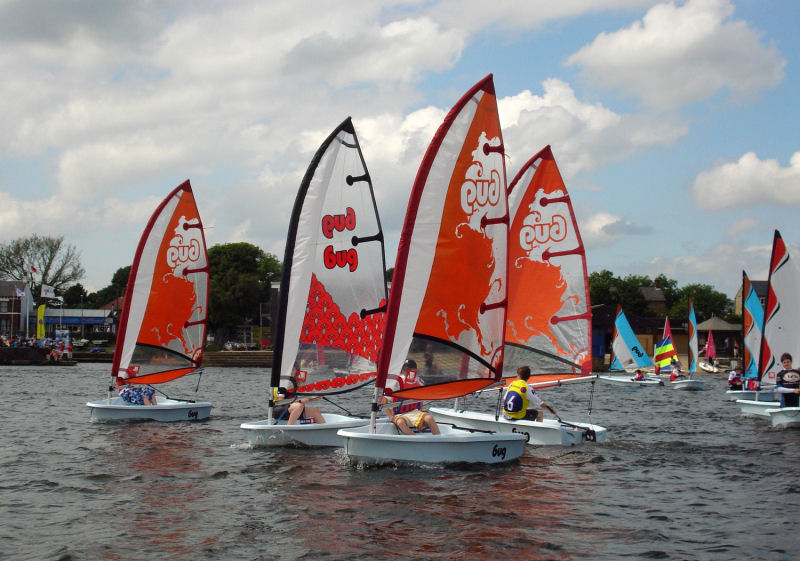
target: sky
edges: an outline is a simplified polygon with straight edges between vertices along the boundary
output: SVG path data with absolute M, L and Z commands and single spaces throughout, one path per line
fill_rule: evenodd
M 766 280 L 774 230 L 779 229 L 792 254 L 800 255 L 800 17 L 800 2 L 793 0 L 691 0 L 684 2 L 641 0 L 531 0 L 488 2 L 476 0 L 221 1 L 217 0 L 95 1 L 0 0 L 0 244 L 32 234 L 60 236 L 79 250 L 86 275 L 81 282 L 90 293 L 108 285 L 116 269 L 129 265 L 145 224 L 161 200 L 185 179 L 191 179 L 209 245 L 247 241 L 283 259 L 288 219 L 302 177 L 320 143 L 344 118 L 352 117 L 373 184 L 386 240 L 387 266 L 393 265 L 410 189 L 427 145 L 450 107 L 478 80 L 493 73 L 505 143 L 508 180 L 540 149 L 549 143 L 570 193 L 586 248 L 589 273 L 606 269 L 618 276 L 663 274 L 683 285 L 705 283 L 734 298 L 744 269 L 753 280 Z

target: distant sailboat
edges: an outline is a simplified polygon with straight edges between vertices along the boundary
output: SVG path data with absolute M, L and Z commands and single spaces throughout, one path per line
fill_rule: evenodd
M 157 405 L 132 405 L 119 396 L 111 397 L 115 388 L 131 388 L 133 392 L 145 385 L 162 384 L 194 372 L 201 366 L 207 328 L 209 269 L 203 228 L 190 184 L 188 180 L 171 192 L 158 207 L 148 223 L 138 245 L 130 271 L 111 370 L 112 381 L 107 399 L 87 403 L 94 420 L 140 420 L 147 419 L 161 421 L 202 420 L 210 416 L 212 403 L 157 397 Z
M 502 374 L 507 296 L 507 263 L 508 213 L 503 142 L 492 75 L 480 81 L 452 107 L 427 149 L 413 185 L 399 244 L 389 299 L 383 345 L 379 358 L 370 426 L 340 430 L 347 456 L 355 463 L 417 462 L 428 463 L 459 462 L 486 463 L 506 462 L 519 457 L 524 450 L 524 435 L 472 432 L 441 424 L 441 433 L 402 434 L 394 424 L 376 422 L 385 400 L 406 400 L 406 404 L 390 403 L 385 405 L 395 410 L 423 400 L 451 399 L 481 390 L 497 382 Z M 437 370 L 418 374 L 413 370 L 401 378 L 405 361 L 427 349 L 436 356 Z
M 726 399 L 732 401 L 740 399 L 758 401 L 776 401 L 777 397 L 774 391 L 774 384 L 762 383 L 759 371 L 759 360 L 764 318 L 764 309 L 747 274 L 743 270 L 742 299 L 743 321 L 742 326 L 743 348 L 743 380 L 742 389 L 736 390 L 727 390 L 725 394 Z
M 323 423 L 299 422 L 287 425 L 286 408 L 282 417 L 273 418 L 274 393 L 283 386 L 295 400 L 318 396 L 332 396 L 352 391 L 371 383 L 375 378 L 377 354 L 381 344 L 387 296 L 383 236 L 371 181 L 352 122 L 349 117 L 333 131 L 318 149 L 300 185 L 290 221 L 283 266 L 278 321 L 275 330 L 274 362 L 271 371 L 268 419 L 241 424 L 251 446 L 280 446 L 290 444 L 312 446 L 342 446 L 337 430 L 366 424 L 366 418 L 322 412 Z
M 774 381 L 782 368 L 780 356 L 788 352 L 793 358 L 793 365 L 797 365 L 800 360 L 800 325 L 797 321 L 800 317 L 800 267 L 791 257 L 780 233 L 775 230 L 768 282 L 768 295 L 760 356 L 762 380 Z M 771 426 L 783 428 L 800 426 L 800 405 L 785 406 L 786 394 L 782 393 L 780 386 L 775 388 L 780 398 L 780 408 L 768 409 L 766 413 L 770 419 Z M 790 374 L 796 379 L 797 375 L 792 371 Z M 784 382 L 790 376 L 784 375 Z M 794 399 L 797 394 L 791 394 Z
M 621 306 L 618 303 L 612 342 L 612 357 L 610 371 L 624 371 L 641 370 L 653 368 L 654 364 L 639 342 L 630 325 Z M 636 380 L 629 375 L 616 375 L 598 375 L 598 379 L 608 383 L 630 387 L 663 386 L 663 382 L 660 378 L 652 377 L 646 377 L 641 380 Z
M 669 322 L 669 317 L 665 318 L 664 336 L 657 346 L 656 355 L 656 370 L 661 369 L 661 373 L 669 373 L 670 377 L 669 386 L 675 389 L 691 391 L 698 391 L 704 389 L 704 381 L 691 378 L 691 369 L 687 375 L 680 374 L 680 362 L 678 358 L 677 351 L 674 345 L 674 340 Z M 694 315 L 694 309 L 689 299 L 689 316 L 690 336 L 693 329 L 695 334 L 695 342 L 696 340 L 696 319 Z
M 783 353 L 790 353 L 796 363 L 800 357 L 800 328 L 797 321 L 800 316 L 800 271 L 796 263 L 791 259 L 780 232 L 775 229 L 769 269 L 768 288 L 760 348 L 758 373 L 762 384 L 775 385 L 777 373 L 783 369 L 780 358 Z M 771 410 L 776 410 L 781 406 L 781 401 L 761 401 L 761 395 L 756 399 L 737 399 L 742 416 L 770 417 L 775 426 L 783 426 L 792 423 L 790 418 L 783 423 L 783 416 L 796 414 L 792 407 L 785 413 L 775 412 L 773 420 Z

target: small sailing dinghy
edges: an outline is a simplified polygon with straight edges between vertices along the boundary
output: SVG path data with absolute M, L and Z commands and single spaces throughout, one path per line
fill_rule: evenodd
M 700 391 L 704 389 L 704 381 L 691 378 L 694 366 L 690 363 L 688 375 L 684 375 L 680 369 L 680 363 L 674 343 L 668 316 L 666 316 L 663 337 L 656 346 L 655 353 L 655 366 L 657 375 L 669 376 L 669 387 L 680 390 L 689 391 Z M 696 357 L 696 353 L 692 354 L 692 337 L 694 334 L 694 344 L 696 345 L 697 338 L 696 333 L 696 319 L 693 306 L 689 298 L 689 333 L 690 361 L 692 357 Z
M 213 404 L 158 396 L 156 405 L 132 404 L 119 396 L 112 396 L 115 387 L 133 396 L 133 401 L 141 401 L 143 386 L 160 384 L 171 381 L 198 370 L 201 365 L 207 326 L 209 267 L 203 228 L 190 184 L 188 180 L 171 192 L 156 210 L 147 225 L 141 238 L 130 270 L 111 369 L 112 382 L 106 400 L 87 402 L 93 420 L 146 420 L 165 421 L 202 420 L 209 417 Z
M 383 236 L 370 178 L 351 119 L 347 118 L 333 131 L 318 149 L 300 185 L 290 221 L 284 260 L 270 389 L 267 419 L 241 424 L 251 446 L 342 446 L 337 430 L 367 424 L 367 418 L 323 412 L 324 423 L 311 423 L 310 416 L 290 425 L 286 408 L 276 417 L 274 395 L 279 387 L 286 388 L 293 398 L 302 402 L 311 397 L 326 397 L 353 391 L 371 383 L 375 378 L 377 354 L 381 344 L 387 297 Z
M 516 459 L 524 452 L 524 435 L 468 430 L 442 424 L 440 433 L 402 434 L 394 424 L 376 422 L 385 398 L 407 400 L 405 405 L 394 404 L 389 407 L 406 407 L 412 402 L 457 398 L 490 386 L 501 378 L 504 347 L 503 334 L 506 316 L 506 282 L 508 213 L 502 136 L 491 74 L 474 86 L 448 113 L 425 154 L 413 186 L 399 244 L 387 312 L 383 345 L 380 355 L 369 426 L 340 431 L 347 456 L 355 464 L 412 463 L 499 463 Z M 416 355 L 434 357 L 418 375 L 415 387 L 402 386 L 399 376 L 407 359 Z
M 779 231 L 775 230 L 768 277 L 768 287 L 759 355 L 758 373 L 762 384 L 776 384 L 777 375 L 783 368 L 780 356 L 788 352 L 796 361 L 800 356 L 800 332 L 797 321 L 800 316 L 800 269 L 790 257 L 786 246 Z M 775 410 L 784 408 L 783 400 L 768 401 L 745 400 L 741 399 L 736 401 L 743 416 L 758 416 L 770 419 L 775 415 L 778 422 L 784 427 L 785 419 Z M 781 397 L 776 386 L 776 397 Z
M 525 163 L 508 187 L 510 224 L 509 233 L 508 313 L 505 336 L 505 365 L 529 365 L 533 373 L 528 383 L 536 389 L 577 382 L 594 382 L 596 377 L 591 374 L 591 310 L 584 248 L 569 196 L 549 145 Z M 452 408 L 434 407 L 430 410 L 436 420 L 476 429 L 525 434 L 528 444 L 570 446 L 586 441 L 605 441 L 608 429 L 589 423 L 569 422 L 558 419 L 544 419 L 540 421 L 507 419 L 496 406 L 493 414 L 458 407 L 460 399 Z M 506 377 L 508 384 L 514 377 Z
M 742 334 L 743 344 L 742 389 L 730 389 L 725 392 L 725 400 L 777 401 L 778 397 L 772 385 L 768 385 L 759 378 L 759 361 L 762 332 L 764 320 L 764 309 L 753 286 L 746 272 L 743 271 L 742 293 L 743 297 L 743 313 Z
M 795 362 L 800 360 L 800 328 L 797 323 L 800 316 L 800 269 L 796 261 L 792 260 L 780 233 L 775 230 L 768 282 L 768 288 L 761 354 L 763 367 L 761 371 L 770 373 L 776 370 L 781 370 L 780 355 L 786 353 L 790 354 Z M 770 420 L 771 426 L 778 428 L 787 428 L 800 426 L 800 404 L 796 393 L 784 393 L 780 391 L 794 392 L 797 387 L 800 376 L 795 368 L 786 372 L 775 372 L 774 379 L 767 375 L 767 379 L 775 380 L 777 394 L 780 400 L 779 407 L 768 409 L 764 412 Z
M 613 358 L 610 367 L 610 371 L 629 371 L 633 369 L 645 370 L 654 367 L 653 363 L 634 333 L 621 306 L 618 303 L 612 345 Z M 647 376 L 637 381 L 630 371 L 627 375 L 611 374 L 598 375 L 598 379 L 606 383 L 631 389 L 643 387 L 663 386 L 664 382 L 659 377 Z

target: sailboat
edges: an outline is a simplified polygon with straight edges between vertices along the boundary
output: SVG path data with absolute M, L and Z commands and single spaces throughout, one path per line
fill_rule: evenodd
M 615 321 L 615 326 L 612 341 L 612 359 L 610 367 L 610 371 L 629 371 L 634 369 L 643 370 L 655 367 L 648 354 L 644 350 L 633 331 L 621 306 L 618 303 Z M 607 375 L 599 375 L 598 379 L 606 383 L 633 388 L 665 385 L 659 377 L 646 376 L 641 380 L 636 380 L 629 375 L 619 375 L 609 374 Z
M 381 345 L 387 297 L 383 236 L 370 177 L 352 121 L 348 117 L 323 142 L 311 162 L 299 188 L 289 225 L 282 275 L 267 419 L 241 424 L 251 446 L 305 445 L 310 446 L 342 446 L 337 430 L 367 424 L 367 418 L 322 412 L 324 423 L 287 423 L 286 415 L 273 417 L 275 389 L 284 388 L 296 397 L 328 397 L 356 390 L 374 381 L 378 349 Z
M 716 349 L 712 332 L 713 320 L 712 323 L 709 327 L 704 352 L 708 361 L 699 361 L 700 368 L 711 373 L 717 373 L 721 370 L 714 364 L 714 360 L 716 357 Z
M 344 450 L 352 463 L 503 463 L 518 458 L 524 450 L 524 435 L 469 431 L 442 424 L 440 433 L 402 434 L 393 423 L 377 423 L 385 399 L 402 399 L 406 402 L 451 399 L 478 391 L 498 382 L 502 374 L 506 304 L 508 213 L 503 142 L 492 75 L 481 80 L 455 104 L 436 133 L 423 158 L 411 192 L 396 258 L 369 426 L 338 431 L 345 441 Z M 425 352 L 435 355 L 437 368 L 418 373 L 413 388 L 398 376 L 407 360 Z
M 742 326 L 743 348 L 743 388 L 739 390 L 727 390 L 725 396 L 727 400 L 734 401 L 739 399 L 759 401 L 776 401 L 777 397 L 772 386 L 768 387 L 761 382 L 759 372 L 759 358 L 764 318 L 764 309 L 746 272 L 743 270 L 742 301 L 743 322 Z
M 525 163 L 508 187 L 510 223 L 509 239 L 508 312 L 505 336 L 505 365 L 529 364 L 533 373 L 528 383 L 537 389 L 569 383 L 593 381 L 591 350 L 591 310 L 584 248 L 569 196 L 549 145 Z M 431 412 L 438 422 L 448 422 L 476 429 L 525 434 L 530 445 L 572 445 L 587 441 L 604 441 L 607 437 L 607 428 L 589 423 L 567 422 L 557 419 L 546 419 L 542 421 L 510 420 L 503 417 L 498 406 L 493 413 L 466 410 L 457 402 L 453 408 L 432 407 Z M 498 392 L 498 400 L 502 395 L 502 386 Z
M 201 366 L 207 326 L 209 275 L 208 259 L 202 223 L 188 179 L 171 192 L 158 207 L 150 219 L 139 242 L 130 271 L 111 370 L 112 379 L 106 399 L 87 403 L 93 420 L 147 420 L 166 421 L 201 420 L 209 417 L 213 404 L 157 396 L 157 405 L 131 405 L 119 396 L 111 396 L 114 389 L 129 385 L 134 388 L 165 383 L 197 371 Z
M 797 321 L 800 316 L 800 267 L 792 260 L 780 233 L 775 231 L 768 281 L 768 294 L 765 312 L 765 318 L 760 356 L 761 364 L 760 370 L 766 373 L 767 380 L 776 380 L 771 374 L 777 375 L 777 371 L 782 370 L 780 356 L 787 352 L 792 356 L 795 364 L 800 360 L 800 328 Z M 764 411 L 770 420 L 771 426 L 781 428 L 800 427 L 800 406 L 786 406 L 784 394 L 780 394 L 780 406 Z
M 670 372 L 670 378 L 669 386 L 673 388 L 688 391 L 699 391 L 704 389 L 704 381 L 691 378 L 693 372 L 691 364 L 687 377 L 672 379 L 673 370 L 680 369 L 680 364 L 674 344 L 674 341 L 669 322 L 669 317 L 665 318 L 664 337 L 658 344 L 656 350 L 656 369 L 660 373 Z M 696 346 L 696 318 L 691 299 L 689 299 L 689 318 L 690 352 L 690 356 L 697 356 L 691 354 L 691 341 L 693 335 Z
M 759 350 L 758 373 L 762 385 L 775 385 L 777 372 L 783 369 L 780 356 L 787 351 L 796 361 L 800 356 L 800 335 L 797 323 L 800 311 L 800 273 L 795 262 L 791 260 L 788 251 L 779 231 L 775 230 L 768 277 L 768 290 Z M 755 399 L 736 399 L 742 416 L 773 418 L 769 411 L 781 409 L 781 401 L 762 401 L 759 396 Z M 776 423 L 781 421 L 782 414 L 775 412 Z

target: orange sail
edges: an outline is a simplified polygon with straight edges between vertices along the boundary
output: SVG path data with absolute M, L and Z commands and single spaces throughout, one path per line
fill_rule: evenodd
M 140 241 L 130 271 L 112 368 L 112 374 L 120 383 L 159 384 L 190 373 L 201 365 L 207 325 L 209 275 L 207 251 L 202 224 L 190 184 L 188 180 L 173 191 L 159 206 L 149 221 Z
M 569 195 L 549 145 L 524 164 L 509 186 L 509 209 L 511 220 L 509 232 L 508 315 L 506 334 L 506 376 L 513 376 L 516 366 L 530 365 L 533 375 L 532 382 L 582 377 L 591 374 L 591 311 L 585 251 Z
M 500 378 L 503 358 L 506 292 L 507 240 L 507 205 L 504 151 L 494 87 L 491 74 L 478 83 L 452 108 L 434 137 L 422 161 L 411 194 L 399 246 L 388 306 L 384 344 L 379 359 L 376 386 L 401 397 L 420 399 L 442 399 L 464 395 L 487 386 Z M 424 386 L 401 391 L 385 385 L 389 376 L 399 374 L 405 359 L 418 356 L 435 357 L 419 374 Z

